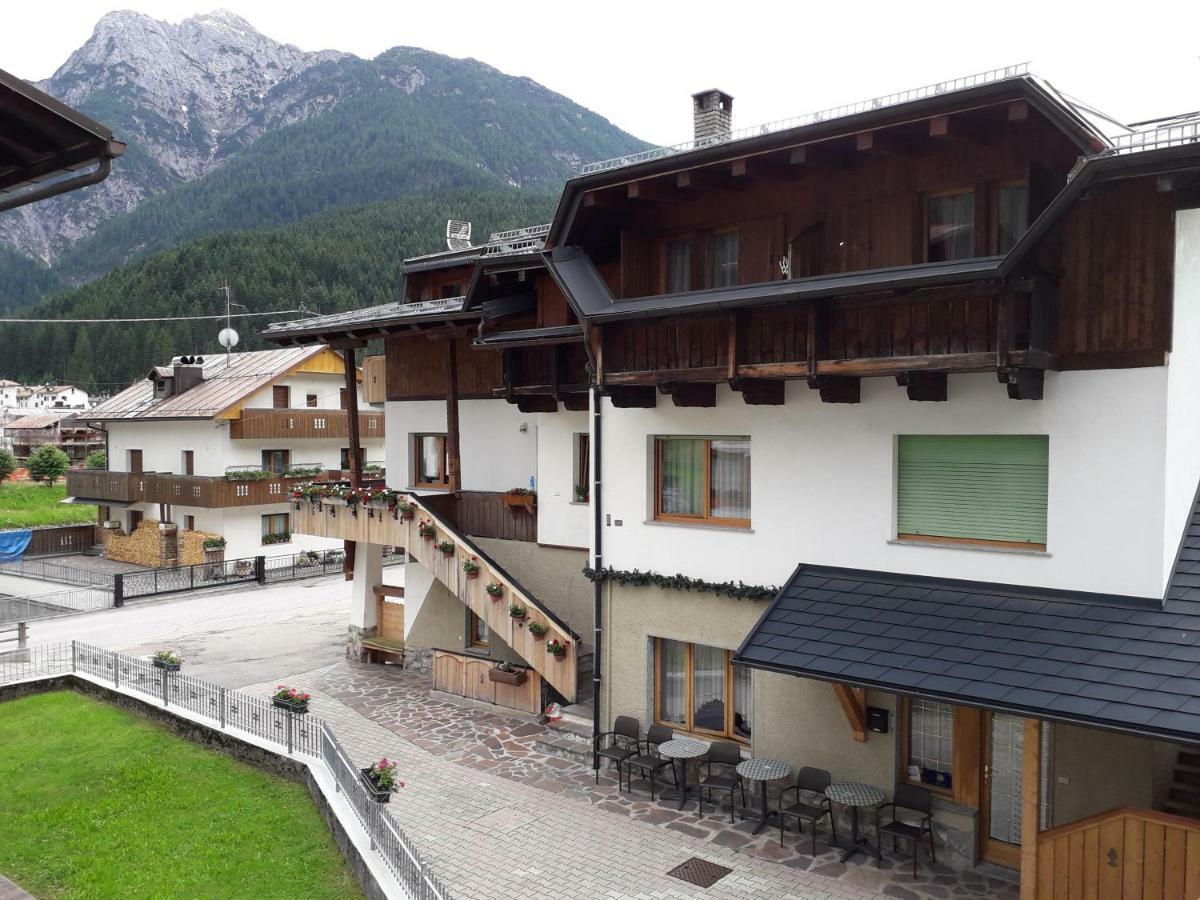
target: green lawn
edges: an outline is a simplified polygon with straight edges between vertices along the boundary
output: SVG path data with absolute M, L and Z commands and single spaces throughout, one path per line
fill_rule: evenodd
M 58 503 L 66 496 L 66 487 L 61 481 L 52 488 L 43 484 L 6 482 L 0 483 L 0 530 L 61 524 L 92 523 L 97 522 L 97 510 L 95 506 Z
M 73 692 L 57 692 L 0 703 L 0 872 L 39 898 L 341 898 L 362 896 L 305 788 L 178 737 L 156 723 Z

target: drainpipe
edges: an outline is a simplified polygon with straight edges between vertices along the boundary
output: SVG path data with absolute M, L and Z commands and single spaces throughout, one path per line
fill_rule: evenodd
M 591 444 L 593 479 L 590 497 L 593 511 L 593 552 L 592 569 L 598 573 L 603 568 L 602 543 L 602 417 L 602 398 L 600 386 L 594 383 L 592 390 L 592 413 L 593 417 Z M 594 585 L 593 707 L 593 769 L 599 771 L 598 739 L 601 732 L 600 702 L 602 645 L 602 580 L 596 579 Z

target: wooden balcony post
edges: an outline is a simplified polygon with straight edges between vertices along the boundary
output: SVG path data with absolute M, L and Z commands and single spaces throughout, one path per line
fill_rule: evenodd
M 461 489 L 459 425 L 457 378 L 456 335 L 447 339 L 446 366 L 447 387 L 446 402 L 446 413 L 447 429 L 446 434 L 447 478 L 450 491 L 455 492 Z
M 1040 828 L 1041 772 L 1041 744 L 1042 724 L 1040 720 L 1029 718 L 1024 720 L 1021 813 L 1020 900 L 1037 900 L 1038 864 L 1038 839 Z
M 345 371 L 347 428 L 349 451 L 349 462 L 352 486 L 358 488 L 362 486 L 362 465 L 358 410 L 357 372 L 355 361 L 356 353 L 354 346 L 349 346 L 344 349 L 344 367 Z

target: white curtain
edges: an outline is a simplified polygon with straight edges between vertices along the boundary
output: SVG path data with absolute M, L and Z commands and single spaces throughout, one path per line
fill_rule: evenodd
M 711 476 L 711 516 L 716 518 L 750 519 L 750 442 L 746 440 L 712 440 L 710 454 Z
M 721 732 L 725 731 L 725 687 L 726 653 L 724 649 L 698 645 L 693 645 L 693 724 L 694 728 Z
M 686 644 L 662 638 L 659 642 L 659 674 L 658 695 L 659 719 L 666 722 L 685 724 L 686 700 Z
M 751 735 L 753 712 L 751 670 L 743 666 L 733 666 L 734 712 L 733 731 L 734 735 L 742 738 L 749 739 Z

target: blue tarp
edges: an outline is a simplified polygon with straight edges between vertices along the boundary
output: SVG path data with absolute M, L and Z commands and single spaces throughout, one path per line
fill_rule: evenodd
M 0 531 L 0 562 L 11 562 L 20 560 L 31 540 L 32 534 L 31 530 L 18 530 L 14 531 Z

